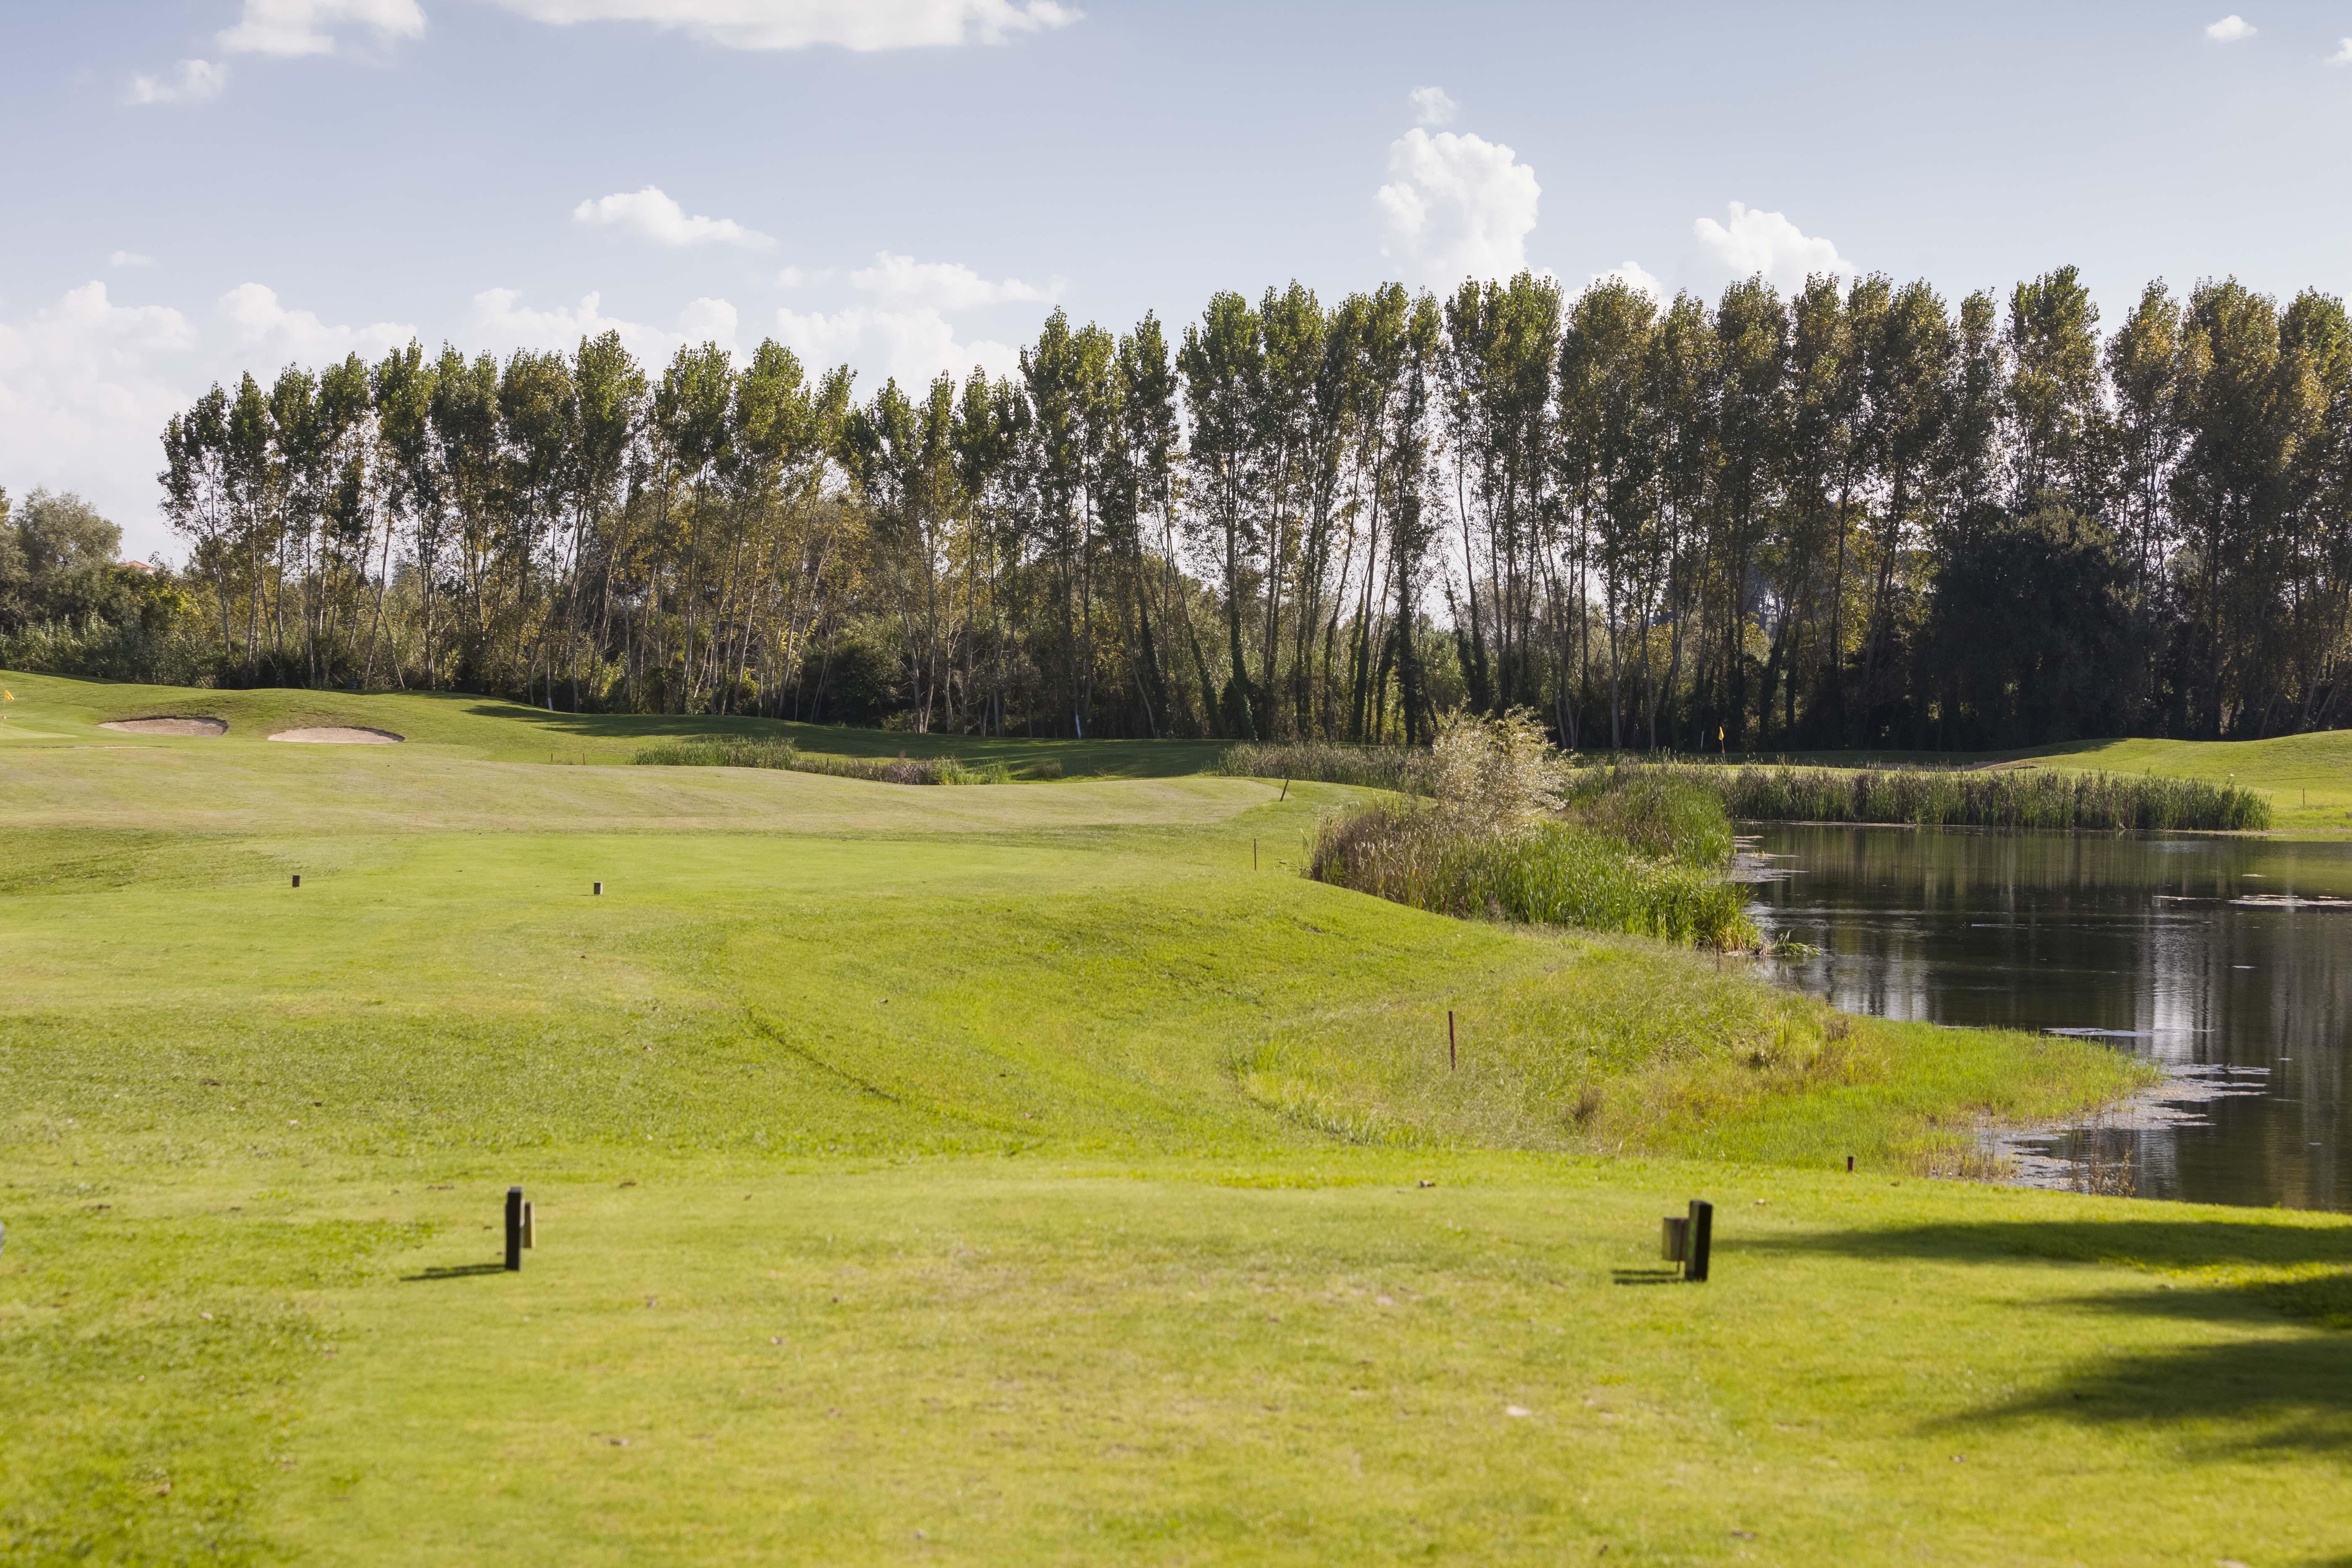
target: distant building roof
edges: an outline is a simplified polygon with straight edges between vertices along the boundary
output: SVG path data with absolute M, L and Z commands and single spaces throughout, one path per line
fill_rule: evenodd
M 143 572 L 152 572 L 156 569 L 153 564 L 148 562 L 135 560 L 127 560 L 117 563 L 121 566 Z

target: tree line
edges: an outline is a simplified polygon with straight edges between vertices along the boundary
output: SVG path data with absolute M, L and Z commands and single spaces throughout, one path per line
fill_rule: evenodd
M 2309 290 L 2284 305 L 2232 280 L 2148 289 L 2110 333 L 2073 268 L 1950 304 L 1925 282 L 1817 277 L 1787 297 L 1759 278 L 1664 302 L 1613 279 L 1575 294 L 1531 274 L 1433 296 L 1391 284 L 1327 305 L 1304 286 L 1219 295 L 1175 335 L 1150 314 L 1123 334 L 1050 315 L 1012 374 L 856 394 L 845 367 L 813 374 L 786 348 L 683 347 L 656 374 L 607 332 L 567 353 L 402 351 L 211 389 L 164 431 L 164 512 L 187 547 L 178 637 L 220 679 L 493 690 L 558 709 L 776 715 L 981 733 L 1426 741 L 1440 711 L 1534 710 L 1566 746 L 1744 751 L 1838 746 L 1998 747 L 2127 732 L 2243 737 L 2346 724 L 2347 607 L 2352 607 L 2352 326 L 2339 300 Z

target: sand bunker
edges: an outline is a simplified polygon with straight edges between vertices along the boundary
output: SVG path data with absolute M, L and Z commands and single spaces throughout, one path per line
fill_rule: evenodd
M 102 722 L 100 727 L 110 731 L 142 734 L 213 737 L 224 735 L 229 727 L 226 721 L 214 718 L 160 716 L 139 719 Z
M 372 728 L 331 726 L 299 728 L 276 732 L 267 738 L 273 742 L 339 744 L 379 744 L 401 742 L 404 737 L 394 732 Z

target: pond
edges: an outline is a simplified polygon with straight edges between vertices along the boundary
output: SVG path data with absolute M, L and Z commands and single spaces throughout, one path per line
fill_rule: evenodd
M 2352 1211 L 2352 1172 L 2341 1159 L 2352 1044 L 2352 844 L 2159 835 L 2086 835 L 1769 825 L 1756 829 L 1769 879 L 1757 884 L 1755 914 L 1765 929 L 1820 948 L 1820 957 L 1776 963 L 1780 978 L 1847 1011 L 1937 1024 L 2079 1033 L 2166 1065 L 2179 1086 L 2149 1116 L 2008 1144 L 2042 1181 L 2190 1201 Z

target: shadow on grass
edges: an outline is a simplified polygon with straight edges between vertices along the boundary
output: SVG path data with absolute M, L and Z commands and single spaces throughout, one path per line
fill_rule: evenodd
M 485 1263 L 473 1265 L 427 1268 L 417 1275 L 402 1277 L 402 1282 L 411 1282 L 467 1278 L 509 1272 L 502 1263 Z
M 1612 1283 L 1622 1286 L 1669 1285 L 1683 1282 L 1683 1273 L 1678 1268 L 1621 1268 L 1612 1270 Z
M 2201 1324 L 2245 1334 L 2158 1350 L 2116 1352 L 2084 1359 L 2048 1387 L 1959 1418 L 1953 1425 L 2052 1415 L 2088 1424 L 2162 1426 L 2192 1432 L 2201 1424 L 2254 1424 L 2259 1435 L 2214 1439 L 2231 1447 L 2342 1451 L 2352 1447 L 2352 1226 L 2333 1220 L 2282 1221 L 2250 1215 L 2245 1221 L 2144 1218 L 1999 1222 L 1842 1232 L 1804 1240 L 1749 1242 L 1742 1250 L 1832 1252 L 1861 1259 L 1907 1259 L 1955 1263 L 2022 1258 L 2135 1268 L 2157 1274 L 2147 1289 L 2058 1297 L 2053 1306 L 2079 1312 Z

